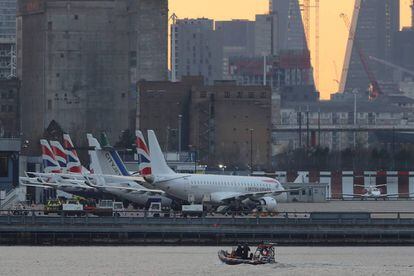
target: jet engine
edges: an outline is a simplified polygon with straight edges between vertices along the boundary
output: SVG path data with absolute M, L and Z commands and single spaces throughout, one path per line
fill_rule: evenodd
M 273 212 L 277 212 L 277 202 L 275 198 L 267 196 L 268 197 L 263 197 L 259 200 L 262 211 Z

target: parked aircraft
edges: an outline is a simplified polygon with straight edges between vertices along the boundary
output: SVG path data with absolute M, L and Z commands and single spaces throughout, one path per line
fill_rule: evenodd
M 217 212 L 225 212 L 232 209 L 243 210 L 260 209 L 264 211 L 273 212 L 277 212 L 277 201 L 286 200 L 286 193 L 292 190 L 286 190 L 277 180 L 266 177 L 235 176 L 219 175 L 209 175 L 189 174 L 175 173 L 167 164 L 156 137 L 155 132 L 149 129 L 148 134 L 152 175 L 152 184 L 174 197 L 192 203 L 204 203 L 216 208 Z
M 385 199 L 389 197 L 397 197 L 403 195 L 408 195 L 406 194 L 397 193 L 393 194 L 383 194 L 380 188 L 382 187 L 386 187 L 388 185 L 384 184 L 379 185 L 371 184 L 367 186 L 355 184 L 354 186 L 356 187 L 360 187 L 364 189 L 364 193 L 356 194 L 342 194 L 342 196 L 347 197 L 355 197 L 363 199 L 373 198 L 376 199 L 380 198 Z
M 102 149 L 100 143 L 91 134 L 87 134 L 88 143 L 90 147 L 95 149 L 89 151 L 91 162 L 91 167 L 97 176 L 87 176 L 88 184 L 97 189 L 117 196 L 132 202 L 142 207 L 149 206 L 150 202 L 161 199 L 161 204 L 164 206 L 171 206 L 172 200 L 164 196 L 165 193 L 161 190 L 152 189 L 146 188 L 141 184 L 146 182 L 143 178 L 139 179 L 138 178 L 134 181 L 129 178 L 131 175 L 126 168 L 119 155 L 114 149 L 109 147 Z M 142 167 L 142 170 L 148 171 L 148 167 Z

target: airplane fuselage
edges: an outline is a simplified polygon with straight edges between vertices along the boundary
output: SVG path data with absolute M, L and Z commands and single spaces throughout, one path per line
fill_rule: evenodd
M 206 201 L 216 204 L 222 204 L 221 200 L 223 197 L 240 194 L 241 195 L 249 193 L 263 193 L 267 192 L 270 194 L 284 190 L 283 186 L 276 180 L 271 178 L 261 177 L 232 176 L 220 175 L 207 175 L 185 174 L 175 174 L 173 175 L 159 175 L 154 179 L 155 181 L 153 185 L 163 190 L 168 194 L 185 201 L 189 201 L 195 203 L 202 203 Z M 277 201 L 286 201 L 286 194 L 281 194 L 276 196 Z

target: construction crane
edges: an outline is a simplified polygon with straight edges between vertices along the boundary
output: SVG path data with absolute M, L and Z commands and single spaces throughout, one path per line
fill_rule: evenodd
M 370 97 L 372 99 L 378 98 L 377 97 L 382 94 L 382 92 L 373 72 L 372 71 L 370 67 L 366 56 L 359 44 L 352 29 L 349 19 L 347 15 L 341 12 L 340 17 L 343 19 L 346 26 L 349 30 L 350 34 L 350 39 L 354 40 L 353 41 L 353 45 L 357 51 L 362 65 L 365 72 L 366 73 L 369 80 L 371 86 Z

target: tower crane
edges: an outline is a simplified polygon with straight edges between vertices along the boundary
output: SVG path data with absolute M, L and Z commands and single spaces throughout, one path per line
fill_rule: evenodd
M 375 76 L 370 67 L 366 56 L 359 44 L 352 29 L 349 19 L 347 15 L 341 12 L 340 17 L 343 19 L 346 26 L 349 30 L 350 34 L 350 36 L 353 40 L 353 45 L 356 49 L 358 53 L 361 63 L 365 72 L 366 73 L 369 80 L 371 86 L 370 97 L 372 99 L 378 98 L 377 97 L 382 94 L 382 92 L 378 83 Z

